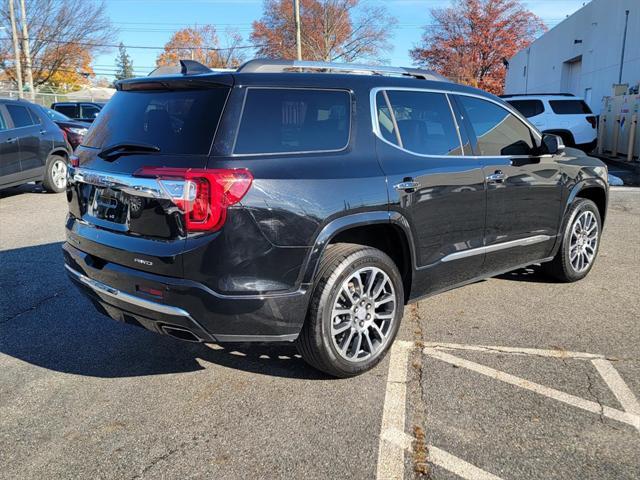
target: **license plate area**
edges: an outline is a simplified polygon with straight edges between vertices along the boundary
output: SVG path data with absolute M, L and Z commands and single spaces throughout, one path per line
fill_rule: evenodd
M 87 206 L 87 215 L 98 223 L 107 222 L 111 228 L 118 226 L 117 230 L 127 230 L 129 222 L 129 214 L 130 208 L 129 195 L 121 191 L 110 188 L 94 187 Z

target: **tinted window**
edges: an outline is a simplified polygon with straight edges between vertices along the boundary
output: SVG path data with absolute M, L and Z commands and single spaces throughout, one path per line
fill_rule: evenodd
M 398 91 L 388 90 L 387 94 L 392 107 L 403 148 L 415 153 L 429 155 L 461 155 L 461 151 L 459 139 L 449 104 L 444 94 L 412 91 Z M 393 120 L 388 124 L 388 108 L 384 104 L 378 114 L 381 133 L 386 138 L 396 144 Z M 377 95 L 384 100 L 383 93 Z M 388 133 L 384 133 L 389 129 L 390 124 L 391 129 Z
M 55 110 L 60 112 L 65 115 L 71 118 L 77 118 L 78 116 L 78 107 L 75 105 L 57 105 L 56 107 L 55 105 Z
M 303 89 L 248 89 L 234 151 L 238 154 L 275 153 L 340 150 L 346 147 L 349 141 L 350 121 L 350 93 L 343 91 L 334 91 Z
M 57 111 L 44 107 L 43 106 L 43 110 L 52 120 L 57 121 L 63 122 L 71 120 L 70 118 L 63 114 Z
M 520 120 L 501 106 L 475 97 L 459 96 L 458 98 L 465 110 L 474 130 L 481 156 L 520 155 L 530 155 L 534 145 L 532 139 L 530 129 Z
M 510 104 L 524 116 L 528 118 L 538 115 L 544 112 L 544 106 L 542 101 L 538 100 L 506 100 Z
M 15 128 L 30 126 L 34 124 L 34 122 L 26 107 L 12 104 L 7 104 L 6 107 L 13 121 Z
M 398 138 L 393 118 L 391 114 L 383 92 L 379 92 L 376 97 L 377 107 L 377 116 L 380 133 L 384 139 L 393 144 L 398 145 Z
M 85 139 L 84 145 L 100 148 L 118 143 L 130 141 L 150 144 L 159 147 L 161 154 L 208 154 L 228 92 L 228 88 L 210 88 L 202 90 L 180 90 L 118 91 L 111 100 L 101 111 Z
M 100 112 L 100 108 L 97 107 L 93 105 L 82 105 L 82 118 L 87 118 L 91 119 L 96 118 L 99 112 Z
M 549 103 L 554 113 L 559 114 L 592 114 L 592 112 L 588 105 L 582 100 L 550 100 Z

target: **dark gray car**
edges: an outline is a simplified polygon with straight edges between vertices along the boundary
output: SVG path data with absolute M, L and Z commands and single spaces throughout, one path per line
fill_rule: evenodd
M 70 149 L 61 130 L 38 106 L 23 100 L 14 100 L 0 99 L 0 189 L 19 185 L 33 181 L 42 182 L 46 190 L 52 192 L 61 192 L 65 190 L 68 158 L 70 153 Z

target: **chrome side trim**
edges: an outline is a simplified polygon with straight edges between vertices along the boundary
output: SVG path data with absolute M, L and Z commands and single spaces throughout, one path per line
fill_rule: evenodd
M 298 338 L 299 334 L 287 334 L 283 335 L 215 335 L 216 340 L 221 343 L 228 342 L 293 342 Z
M 97 292 L 129 304 L 164 314 L 191 318 L 190 314 L 186 311 L 180 308 L 162 304 L 131 295 L 92 279 L 78 272 L 67 265 L 65 265 L 66 270 L 70 273 L 79 281 Z
M 526 246 L 544 242 L 552 239 L 552 237 L 547 235 L 538 235 L 530 237 L 481 247 L 474 248 L 452 253 L 442 258 L 441 262 L 447 262 L 461 259 L 469 257 L 493 252 L 521 246 Z

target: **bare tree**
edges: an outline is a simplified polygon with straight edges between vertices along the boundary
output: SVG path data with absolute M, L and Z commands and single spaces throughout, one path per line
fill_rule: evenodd
M 105 46 L 115 34 L 107 15 L 104 1 L 68 0 L 31 0 L 27 3 L 26 14 L 30 40 L 34 85 L 41 85 L 61 77 L 65 78 L 77 71 L 76 76 L 91 73 L 88 60 L 98 53 L 107 50 Z M 3 39 L 0 43 L 0 62 L 5 74 L 12 82 L 15 78 L 15 69 L 10 54 L 11 42 Z M 0 26 L 10 27 L 8 2 L 3 2 L 0 12 Z
M 300 0 L 300 9 L 302 40 L 302 58 L 308 60 L 333 61 L 350 62 L 360 60 L 384 61 L 383 54 L 390 50 L 389 38 L 397 21 L 384 7 L 364 5 L 358 0 Z M 257 54 L 268 57 L 296 58 L 296 40 L 293 4 L 290 0 L 265 0 L 263 17 L 253 23 L 252 41 L 259 45 Z

